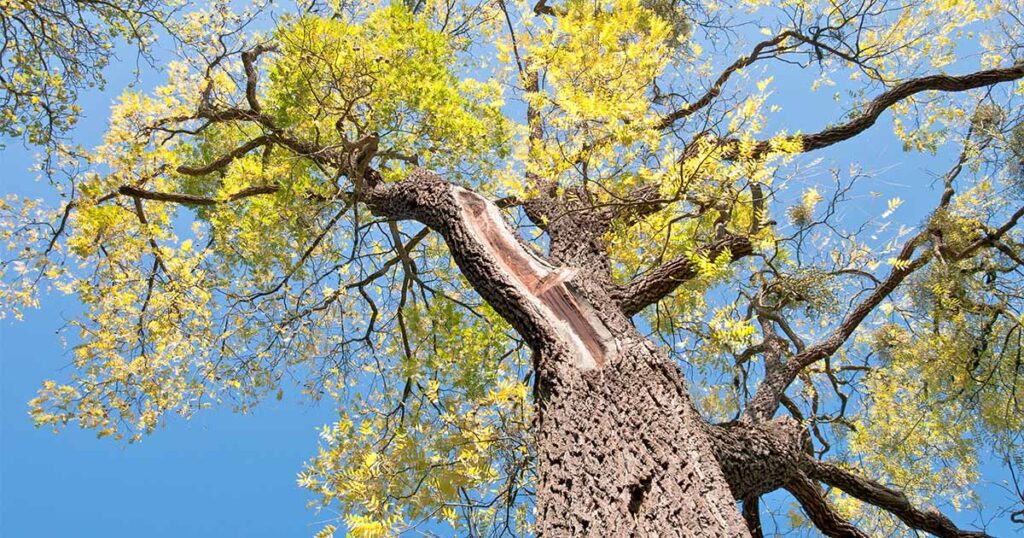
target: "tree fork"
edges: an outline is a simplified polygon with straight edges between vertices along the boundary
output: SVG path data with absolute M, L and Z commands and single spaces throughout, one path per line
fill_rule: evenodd
M 560 258 L 558 268 L 525 249 L 508 228 L 495 205 L 476 194 L 451 185 L 432 172 L 417 170 L 401 183 L 372 185 L 366 201 L 374 213 L 391 219 L 414 219 L 441 233 L 462 272 L 481 296 L 519 331 L 538 355 L 537 448 L 538 452 L 537 529 L 543 536 L 666 536 L 739 537 L 750 536 L 715 457 L 707 427 L 691 403 L 683 375 L 670 358 L 637 332 L 609 297 L 589 260 Z

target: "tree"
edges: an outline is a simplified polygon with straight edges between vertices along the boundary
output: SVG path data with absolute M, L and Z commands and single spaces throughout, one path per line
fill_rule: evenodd
M 33 305 L 47 282 L 83 301 L 72 380 L 45 382 L 30 411 L 38 425 L 77 424 L 128 441 L 153 431 L 169 412 L 184 416 L 229 400 L 242 411 L 297 381 L 306 397 L 336 399 L 340 419 L 322 432 L 322 448 L 298 479 L 327 504 L 338 503 L 352 535 L 386 535 L 428 518 L 477 534 L 761 536 L 761 496 L 786 489 L 821 534 L 844 537 L 909 527 L 943 537 L 985 536 L 959 527 L 933 506 L 965 499 L 982 451 L 1004 454 L 1011 471 L 1021 460 L 1021 242 L 1021 27 L 1014 2 L 744 2 L 742 6 L 638 0 L 528 4 L 500 1 L 310 4 L 262 33 L 225 32 L 226 7 L 187 15 L 185 26 L 199 36 L 154 92 L 123 94 L 89 172 L 76 176 L 60 207 L 48 212 L 32 201 L 5 202 L 4 300 L 10 305 Z M 902 200 L 891 198 L 881 215 L 856 223 L 840 221 L 854 191 L 873 180 L 863 170 L 834 171 L 834 186 L 797 189 L 807 154 L 859 136 L 888 114 L 909 151 L 958 154 L 923 222 L 891 225 Z M 771 70 L 780 77 L 813 75 L 815 88 L 848 77 L 856 90 L 835 97 L 849 111 L 805 133 L 768 127 L 792 119 L 770 106 Z

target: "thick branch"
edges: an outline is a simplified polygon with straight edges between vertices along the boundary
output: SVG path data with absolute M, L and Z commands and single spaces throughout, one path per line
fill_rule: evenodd
M 293 138 L 280 129 L 269 115 L 260 112 L 233 107 L 229 108 L 214 108 L 206 104 L 202 104 L 196 114 L 189 116 L 169 118 L 156 126 L 161 129 L 163 124 L 197 119 L 206 120 L 213 123 L 224 123 L 240 121 L 256 123 L 267 132 L 265 144 L 275 144 L 286 148 L 300 155 L 311 159 L 320 164 L 345 168 L 349 165 L 347 153 L 337 146 L 323 146 L 313 142 Z
M 613 297 L 627 316 L 635 315 L 646 307 L 657 302 L 671 293 L 679 286 L 697 276 L 697 269 L 687 256 L 683 255 L 648 272 L 631 282 L 613 290 Z M 748 238 L 736 235 L 729 235 L 700 250 L 698 254 L 713 259 L 728 250 L 733 261 L 740 259 L 752 253 L 752 246 Z
M 1010 67 L 985 70 L 961 76 L 933 75 L 912 79 L 897 85 L 870 101 L 862 112 L 848 122 L 825 129 L 816 133 L 790 136 L 788 141 L 800 143 L 803 152 L 820 149 L 851 138 L 872 127 L 882 113 L 895 104 L 916 94 L 928 91 L 960 92 L 1024 78 L 1024 61 Z M 725 146 L 724 159 L 734 159 L 740 157 L 740 140 L 731 138 L 719 140 L 719 145 Z M 772 141 L 765 140 L 755 143 L 749 154 L 750 158 L 759 158 L 772 151 Z
M 827 501 L 817 485 L 801 473 L 798 473 L 785 488 L 797 499 L 804 511 L 815 525 L 823 534 L 832 538 L 868 538 L 867 534 L 861 531 L 837 514 Z
M 946 517 L 933 509 L 921 510 L 914 507 L 902 492 L 857 475 L 834 464 L 818 460 L 810 455 L 811 448 L 806 426 L 790 418 L 779 418 L 758 424 L 736 422 L 709 426 L 708 431 L 715 456 L 734 496 L 744 501 L 744 514 L 752 533 L 759 520 L 756 508 L 760 496 L 780 488 L 786 489 L 797 498 L 815 525 L 828 536 L 861 537 L 863 533 L 836 515 L 816 483 L 821 482 L 844 492 L 861 501 L 890 512 L 911 528 L 927 532 L 941 538 L 987 538 L 984 532 L 960 530 Z
M 760 518 L 760 513 L 759 506 L 760 502 L 758 497 L 754 497 L 743 500 L 742 515 L 747 525 L 752 538 L 763 538 L 763 530 Z
M 940 538 L 984 538 L 989 536 L 983 532 L 960 530 L 945 516 L 934 510 L 923 511 L 913 507 L 903 493 L 868 479 L 856 475 L 830 463 L 807 457 L 804 467 L 810 477 L 837 488 L 857 499 L 888 511 L 900 518 L 909 527 L 930 533 Z
M 799 469 L 800 462 L 810 449 L 810 440 L 806 428 L 795 420 L 787 417 L 782 417 L 774 420 L 758 424 L 749 424 L 733 422 L 708 426 L 707 433 L 712 442 L 713 451 L 734 497 L 738 499 L 756 498 L 784 487 Z
M 987 231 L 984 237 L 980 238 L 969 245 L 962 251 L 956 255 L 956 259 L 962 259 L 971 255 L 981 248 L 987 246 L 996 246 L 1000 239 L 1013 228 L 1017 225 L 1021 218 L 1024 218 L 1024 207 L 1021 207 L 1012 215 L 1008 221 L 998 228 L 992 231 Z
M 547 5 L 547 0 L 539 0 L 534 6 L 533 10 L 536 15 L 540 15 L 559 16 L 560 12 L 557 8 Z
M 671 200 L 663 199 L 660 194 L 658 185 L 653 183 L 645 183 L 634 189 L 625 196 L 615 200 L 602 209 L 604 219 L 609 223 L 614 220 L 619 220 L 628 226 L 632 226 L 645 218 L 662 210 Z

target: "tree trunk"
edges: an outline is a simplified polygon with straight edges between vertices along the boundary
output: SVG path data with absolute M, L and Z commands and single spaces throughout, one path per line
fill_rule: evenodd
M 747 536 L 747 530 L 713 452 L 705 424 L 693 409 L 680 370 L 651 344 L 627 334 L 618 340 L 622 354 L 600 369 L 568 371 L 544 377 L 539 414 L 537 444 L 539 479 L 537 490 L 537 522 L 540 536 Z
M 646 536 L 741 537 L 750 535 L 716 458 L 709 426 L 699 416 L 691 402 L 682 373 L 669 357 L 636 331 L 608 294 L 607 259 L 599 242 L 600 227 L 584 223 L 552 235 L 552 264 L 527 250 L 505 224 L 497 207 L 477 194 L 448 184 L 431 172 L 418 170 L 403 182 L 392 185 L 372 185 L 367 202 L 375 213 L 392 219 L 416 219 L 442 234 L 458 266 L 479 294 L 521 334 L 535 352 L 537 421 L 536 438 L 539 476 L 536 493 L 538 534 L 544 536 Z

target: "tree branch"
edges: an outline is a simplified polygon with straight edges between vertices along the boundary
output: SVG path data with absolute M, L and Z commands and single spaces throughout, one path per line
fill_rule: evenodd
M 885 510 L 895 515 L 911 528 L 928 532 L 940 538 L 987 538 L 987 534 L 983 532 L 962 530 L 955 526 L 947 517 L 935 510 L 922 511 L 913 507 L 903 493 L 866 478 L 860 477 L 833 464 L 808 457 L 803 466 L 810 477 L 837 488 L 857 499 Z
M 795 37 L 796 33 L 792 31 L 786 31 L 769 40 L 763 41 L 754 46 L 750 54 L 739 58 L 722 72 L 708 90 L 698 99 L 667 115 L 656 125 L 656 129 L 666 129 L 672 126 L 675 121 L 689 116 L 712 103 L 720 94 L 724 86 L 734 73 L 752 64 L 762 58 L 762 54 L 766 48 L 778 45 L 789 37 Z
M 777 410 L 781 396 L 801 371 L 813 363 L 833 355 L 852 335 L 867 316 L 899 286 L 908 276 L 928 263 L 934 254 L 929 251 L 912 260 L 913 253 L 931 231 L 925 230 L 906 243 L 897 258 L 897 264 L 886 278 L 863 300 L 854 307 L 828 337 L 800 351 L 780 368 L 767 371 L 764 379 L 744 411 L 744 415 L 755 422 L 770 419 Z M 986 232 L 984 237 L 978 239 L 960 251 L 950 255 L 947 262 L 951 262 L 966 259 L 984 247 L 997 247 L 999 240 L 1019 223 L 1024 216 L 1024 207 L 1020 207 L 1001 227 Z M 944 195 L 939 207 L 947 205 L 951 198 Z
M 141 199 L 175 203 L 194 206 L 212 206 L 220 203 L 234 201 L 258 195 L 275 193 L 281 188 L 277 185 L 263 185 L 245 188 L 230 195 L 225 199 L 220 199 L 180 193 L 170 193 L 151 191 L 131 186 L 123 186 L 118 189 L 119 194 Z
M 194 167 L 183 165 L 176 168 L 177 172 L 184 175 L 195 176 L 205 175 L 220 169 L 229 164 L 236 159 L 245 155 L 257 148 L 265 145 L 270 142 L 270 137 L 266 136 L 260 136 L 240 146 L 217 159 L 203 166 Z
M 617 352 L 611 331 L 584 297 L 574 292 L 569 281 L 576 273 L 566 267 L 555 267 L 525 248 L 505 222 L 500 210 L 490 201 L 478 194 L 454 185 L 429 170 L 415 169 L 404 181 L 374 185 L 366 192 L 365 203 L 374 214 L 392 220 L 415 220 L 439 232 L 445 240 L 452 257 L 464 276 L 485 301 L 507 320 L 533 349 L 550 360 L 572 360 L 579 369 L 598 368 L 611 361 Z
M 818 486 L 803 474 L 798 472 L 785 488 L 796 498 L 817 529 L 830 538 L 869 538 L 866 534 L 838 515 L 828 503 Z
M 836 352 L 848 339 L 860 325 L 862 321 L 904 281 L 906 277 L 925 265 L 931 258 L 930 254 L 926 253 L 911 261 L 913 254 L 925 234 L 919 234 L 905 244 L 897 260 L 897 264 L 886 278 L 864 299 L 855 306 L 828 337 L 804 349 L 780 367 L 767 372 L 765 377 L 744 411 L 744 415 L 756 422 L 767 420 L 772 417 L 778 408 L 781 396 L 803 368 Z
M 258 72 L 255 64 L 259 56 L 265 53 L 277 50 L 274 45 L 262 44 L 242 53 L 241 56 L 246 77 L 246 98 L 251 110 L 257 113 L 261 112 L 261 108 L 257 96 Z
M 623 312 L 628 316 L 634 315 L 646 307 L 659 301 L 671 293 L 679 286 L 697 276 L 697 269 L 690 260 L 690 257 L 684 255 L 646 273 L 633 281 L 612 290 L 612 296 L 618 303 Z M 747 237 L 736 235 L 729 235 L 701 249 L 697 254 L 713 258 L 728 250 L 733 261 L 740 259 L 752 253 L 752 245 Z
M 753 497 L 743 500 L 742 515 L 747 524 L 750 533 L 752 538 L 763 538 L 763 530 L 760 518 L 759 506 L 760 502 L 758 497 Z
M 826 147 L 851 138 L 870 128 L 887 109 L 895 104 L 916 94 L 928 91 L 953 92 L 960 92 L 1024 78 L 1024 62 L 1020 62 L 1010 67 L 984 70 L 961 76 L 933 75 L 912 79 L 899 84 L 881 94 L 868 103 L 864 110 L 850 121 L 810 134 L 789 136 L 786 140 L 801 144 L 801 152 L 807 152 Z M 741 144 L 737 138 L 719 139 L 716 144 L 725 148 L 723 158 L 732 160 L 741 156 Z M 755 143 L 749 151 L 749 158 L 759 158 L 771 152 L 773 143 L 767 139 Z M 692 156 L 695 140 L 684 153 L 684 157 Z

